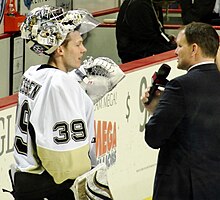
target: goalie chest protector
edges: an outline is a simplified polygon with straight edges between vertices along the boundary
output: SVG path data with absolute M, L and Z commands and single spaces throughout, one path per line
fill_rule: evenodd
M 90 165 L 90 159 L 92 159 L 92 163 L 95 163 L 95 145 L 91 143 L 94 139 L 94 124 L 93 103 L 75 78 L 58 69 L 48 65 L 37 65 L 29 68 L 24 74 L 21 83 L 19 94 L 19 104 L 17 110 L 15 146 L 14 156 L 15 156 L 17 170 L 26 172 L 37 173 L 41 173 L 45 170 L 40 164 L 36 149 L 42 149 L 51 152 L 55 152 L 49 155 L 54 155 L 55 163 L 57 158 L 57 153 L 62 152 L 62 169 L 70 166 L 65 165 L 65 163 L 71 162 L 70 155 L 75 155 L 75 152 L 80 152 L 82 156 L 85 156 Z M 89 152 L 89 146 L 93 150 Z M 54 159 L 50 157 L 48 162 Z M 67 177 L 63 179 L 73 178 L 71 177 Z M 43 162 L 47 163 L 47 159 Z M 87 166 L 84 168 L 91 167 L 91 166 Z

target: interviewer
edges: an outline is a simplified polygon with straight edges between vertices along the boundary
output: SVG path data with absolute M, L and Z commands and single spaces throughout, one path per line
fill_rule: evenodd
M 219 37 L 215 29 L 207 24 L 197 22 L 193 22 L 183 27 L 180 31 L 177 37 L 177 47 L 175 52 L 177 56 L 177 68 L 188 71 L 186 74 L 173 79 L 167 84 L 163 93 L 157 90 L 156 97 L 149 105 L 145 104 L 146 109 L 151 112 L 152 116 L 145 127 L 145 140 L 148 145 L 155 149 L 160 149 L 159 152 L 154 187 L 153 200 L 215 200 L 220 199 L 220 100 L 220 74 L 214 61 L 219 47 Z M 142 97 L 143 103 L 147 102 L 149 94 L 146 90 Z

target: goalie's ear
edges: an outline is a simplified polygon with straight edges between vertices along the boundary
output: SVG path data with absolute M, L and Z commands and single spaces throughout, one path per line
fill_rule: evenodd
M 55 58 L 56 56 L 56 58 L 63 55 L 64 54 L 64 50 L 62 46 L 59 46 L 51 55 Z
M 57 55 L 63 55 L 64 53 L 64 47 L 62 45 L 58 47 L 55 51 L 56 54 L 57 52 Z

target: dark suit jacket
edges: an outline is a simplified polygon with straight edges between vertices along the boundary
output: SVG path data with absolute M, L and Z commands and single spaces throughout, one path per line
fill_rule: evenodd
M 216 0 L 194 0 L 194 3 L 192 3 L 192 0 L 180 0 L 180 3 L 182 11 L 182 16 L 183 24 L 187 24 L 192 22 L 194 21 L 207 23 L 211 23 L 211 21 L 213 17 L 213 12 Z
M 123 63 L 143 58 L 156 54 L 157 54 L 177 48 L 175 47 L 177 46 L 167 42 L 161 35 L 160 26 L 152 6 L 151 0 L 125 0 L 121 6 L 118 15 L 116 25 L 116 34 L 117 46 L 118 54 L 121 59 Z
M 153 116 L 150 119 L 145 128 L 145 139 L 148 145 L 154 148 L 160 148 L 155 179 L 154 194 L 154 200 L 220 200 L 220 74 L 215 64 L 204 64 L 193 68 L 186 74 L 170 81 L 167 85 Z

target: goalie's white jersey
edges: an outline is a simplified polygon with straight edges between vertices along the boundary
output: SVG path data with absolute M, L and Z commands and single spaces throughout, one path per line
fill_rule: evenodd
M 48 65 L 37 65 L 30 68 L 25 72 L 21 82 L 17 112 L 16 126 L 15 147 L 14 155 L 16 162 L 16 169 L 21 171 L 40 174 L 46 169 L 53 177 L 56 183 L 60 183 L 68 179 L 74 179 L 87 171 L 91 168 L 91 164 L 95 165 L 96 160 L 95 151 L 94 124 L 93 102 L 91 100 L 74 77 L 58 69 Z

